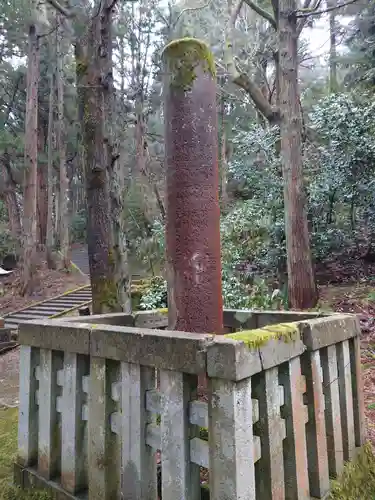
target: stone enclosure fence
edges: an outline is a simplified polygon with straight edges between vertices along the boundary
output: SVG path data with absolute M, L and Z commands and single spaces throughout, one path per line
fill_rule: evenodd
M 35 486 L 48 488 L 57 499 L 123 500 L 155 500 L 160 494 L 163 500 L 197 500 L 204 497 L 213 500 L 268 500 L 324 498 L 330 490 L 330 478 L 339 476 L 345 461 L 352 459 L 365 439 L 358 319 L 354 316 L 334 314 L 324 316 L 311 313 L 280 313 L 225 310 L 224 317 L 227 335 L 221 336 L 168 331 L 166 311 L 139 313 L 134 315 L 114 314 L 67 320 L 33 321 L 20 325 L 20 390 L 18 455 L 15 465 L 15 481 L 24 488 Z M 204 374 L 207 380 L 206 397 L 197 398 L 197 379 Z M 207 480 L 207 474 L 202 468 L 208 469 L 208 483 L 202 490 L 202 478 Z M 162 466 L 157 466 L 156 450 Z

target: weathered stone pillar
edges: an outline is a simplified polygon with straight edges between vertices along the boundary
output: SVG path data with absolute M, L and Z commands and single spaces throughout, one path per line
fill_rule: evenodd
M 218 150 L 215 67 L 212 53 L 203 42 L 189 37 L 171 42 L 164 50 L 165 84 L 165 148 L 167 187 L 167 219 L 166 230 L 169 309 L 169 328 L 183 331 L 209 333 L 221 333 L 223 327 L 220 246 L 220 215 L 218 195 Z

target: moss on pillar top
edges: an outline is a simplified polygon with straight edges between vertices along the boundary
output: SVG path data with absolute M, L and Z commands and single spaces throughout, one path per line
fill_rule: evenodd
M 224 337 L 230 338 L 234 340 L 243 341 L 248 348 L 252 349 L 256 349 L 266 344 L 271 340 L 280 340 L 286 342 L 286 343 L 294 341 L 300 338 L 299 329 L 297 323 L 279 323 L 281 324 L 271 325 L 258 329 L 250 330 L 246 330 L 224 335 Z
M 212 53 L 206 43 L 194 38 L 182 38 L 171 42 L 163 49 L 163 57 L 166 63 L 166 68 L 170 79 L 169 82 L 171 86 L 185 90 L 190 90 L 197 75 L 195 70 L 198 66 L 202 67 L 204 72 L 208 72 L 214 79 L 216 76 L 216 71 L 214 58 Z

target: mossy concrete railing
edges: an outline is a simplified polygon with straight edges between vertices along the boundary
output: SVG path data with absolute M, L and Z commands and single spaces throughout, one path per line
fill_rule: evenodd
M 15 465 L 15 479 L 24 489 L 33 485 L 49 488 L 58 499 L 87 498 L 101 500 L 122 498 L 129 500 L 154 500 L 161 495 L 164 500 L 197 500 L 201 498 L 202 467 L 209 470 L 209 491 L 204 494 L 212 500 L 260 500 L 325 498 L 330 488 L 330 478 L 339 476 L 345 462 L 352 459 L 365 439 L 358 319 L 351 315 L 320 316 L 315 314 L 236 311 L 224 311 L 225 323 L 230 334 L 223 336 L 168 331 L 165 311 L 133 315 L 115 314 L 68 320 L 34 321 L 20 325 L 20 397 L 18 455 Z M 207 398 L 197 398 L 197 381 L 200 374 L 207 374 Z M 160 450 L 161 474 L 157 472 L 156 450 Z

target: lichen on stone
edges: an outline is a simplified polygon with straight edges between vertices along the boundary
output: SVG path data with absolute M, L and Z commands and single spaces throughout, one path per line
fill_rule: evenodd
M 196 68 L 200 66 L 213 77 L 216 78 L 216 69 L 213 55 L 206 43 L 197 39 L 185 37 L 171 42 L 163 49 L 163 57 L 166 63 L 166 67 L 169 78 L 170 85 L 176 88 L 180 88 L 186 91 L 191 89 L 197 75 Z
M 168 314 L 168 308 L 161 308 L 157 309 L 158 312 L 162 314 L 166 314 L 164 315 Z
M 256 349 L 266 344 L 271 340 L 280 340 L 284 342 L 291 342 L 299 339 L 300 335 L 298 325 L 297 323 L 279 323 L 281 324 L 270 325 L 259 329 L 245 330 L 224 335 L 225 337 L 244 342 L 247 347 L 251 349 Z

